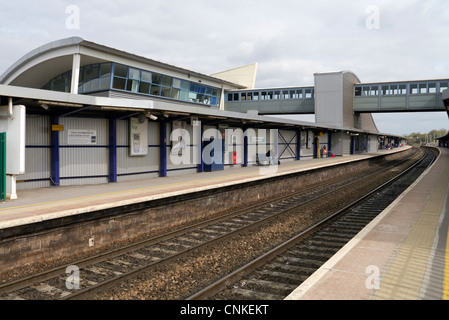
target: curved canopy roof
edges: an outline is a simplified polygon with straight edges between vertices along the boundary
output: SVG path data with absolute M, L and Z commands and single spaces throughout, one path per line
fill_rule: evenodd
M 54 41 L 37 48 L 25 55 L 17 61 L 0 76 L 0 84 L 4 84 L 34 88 L 40 88 L 46 84 L 49 80 L 67 71 L 71 70 L 73 61 L 73 54 L 77 53 L 81 54 L 81 66 L 109 61 L 128 64 L 129 65 L 150 67 L 159 70 L 164 70 L 196 79 L 226 86 L 235 89 L 244 88 L 244 86 L 203 74 L 164 63 L 116 49 L 85 40 L 79 37 L 71 37 L 64 39 Z

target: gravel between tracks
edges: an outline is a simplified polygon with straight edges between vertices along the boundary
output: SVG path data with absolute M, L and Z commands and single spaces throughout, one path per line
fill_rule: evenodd
M 351 199 L 355 199 L 373 186 L 379 184 L 378 178 L 376 181 L 368 181 L 354 189 L 339 193 L 338 198 L 327 199 L 322 198 L 319 203 L 315 203 L 304 208 L 301 212 L 291 213 L 261 226 L 253 230 L 244 232 L 230 240 L 218 242 L 213 248 L 198 250 L 171 264 L 140 275 L 136 279 L 127 281 L 118 286 L 96 295 L 92 299 L 155 299 L 159 300 L 168 299 L 184 299 L 211 283 L 219 279 L 264 253 L 325 217 L 338 208 L 346 205 Z
M 122 300 L 131 299 L 183 299 L 191 295 L 214 281 L 219 279 L 283 242 L 326 216 L 364 193 L 375 185 L 380 184 L 378 180 L 386 181 L 388 177 L 378 178 L 374 181 L 367 179 L 357 187 L 343 192 L 339 192 L 338 196 L 324 197 L 314 204 L 306 206 L 298 212 L 290 213 L 252 229 L 241 233 L 232 239 L 222 241 L 209 248 L 195 251 L 181 259 L 148 272 L 141 274 L 133 280 L 129 280 L 96 295 L 93 299 L 118 299 Z M 11 274 L 0 274 L 0 279 L 13 278 L 23 275 L 23 271 L 31 273 L 30 266 L 14 270 Z M 32 267 L 33 272 L 52 267 L 51 264 L 37 264 Z M 57 264 L 61 264 L 71 259 L 62 258 Z M 387 177 L 394 175 L 398 170 L 394 170 Z

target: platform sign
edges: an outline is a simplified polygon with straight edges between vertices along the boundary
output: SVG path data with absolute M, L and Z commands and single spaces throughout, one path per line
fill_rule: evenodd
M 97 134 L 96 130 L 78 129 L 72 130 L 74 129 L 70 129 L 69 131 L 68 129 L 68 144 L 71 145 L 96 145 L 97 143 Z
M 64 125 L 52 125 L 52 131 L 64 131 Z
M 129 144 L 130 156 L 143 156 L 148 154 L 148 118 L 141 119 L 143 118 L 137 118 L 133 117 L 135 118 L 130 118 L 130 139 Z

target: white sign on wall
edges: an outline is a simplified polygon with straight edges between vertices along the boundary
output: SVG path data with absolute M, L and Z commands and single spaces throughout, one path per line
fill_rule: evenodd
M 12 175 L 25 174 L 25 138 L 26 108 L 22 105 L 16 105 L 12 107 L 12 117 L 4 117 L 0 119 L 0 132 L 6 132 L 7 146 L 6 155 L 7 159 L 6 168 L 7 174 Z M 2 106 L 2 109 L 6 109 L 8 106 Z
M 147 155 L 148 151 L 148 119 L 130 118 L 130 139 L 129 144 L 130 156 L 140 156 Z
M 71 145 L 97 145 L 97 135 L 96 130 L 76 129 L 72 129 L 68 130 L 68 144 Z

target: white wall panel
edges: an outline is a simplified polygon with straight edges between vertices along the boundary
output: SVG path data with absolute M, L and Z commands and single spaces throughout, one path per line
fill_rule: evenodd
M 77 118 L 61 117 L 58 122 L 64 126 L 64 131 L 60 131 L 60 147 L 59 151 L 60 161 L 60 171 L 61 185 L 87 184 L 107 182 L 107 177 L 109 170 L 109 156 L 108 139 L 109 135 L 108 128 L 108 119 L 84 118 Z M 95 130 L 97 136 L 96 145 L 90 146 L 77 146 L 69 145 L 69 129 L 77 130 L 81 129 L 88 130 Z
M 36 115 L 27 115 L 26 120 L 26 142 L 25 157 L 25 174 L 19 175 L 17 177 L 17 189 L 20 190 L 50 186 L 50 120 L 48 116 Z M 32 181 L 25 181 L 27 180 L 34 180 Z
M 159 123 L 151 121 L 148 122 L 148 154 L 141 156 L 129 156 L 129 120 L 117 120 L 117 169 L 118 181 L 127 181 L 156 176 L 158 175 L 159 167 L 159 127 Z M 151 171 L 158 171 L 155 173 L 146 173 Z

